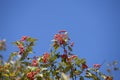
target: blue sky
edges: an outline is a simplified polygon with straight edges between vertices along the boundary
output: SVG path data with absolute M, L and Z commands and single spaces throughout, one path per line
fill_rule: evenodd
M 71 40 L 75 42 L 74 50 L 74 54 L 76 54 L 80 56 L 78 57 L 85 58 L 89 62 L 87 62 L 91 68 L 93 63 L 102 63 L 105 59 L 106 63 L 115 60 L 120 60 L 120 4 L 119 6 L 120 2 L 119 0 L 0 0 L 0 39 L 6 38 L 7 42 L 7 48 L 8 48 L 6 52 L 2 52 L 5 59 L 7 59 L 9 54 L 12 52 L 17 50 L 14 45 L 11 44 L 11 42 L 18 40 L 22 37 L 20 36 L 27 35 L 35 38 L 39 38 L 34 49 L 36 53 L 36 55 L 40 55 L 47 51 L 49 51 L 49 46 L 54 35 L 54 34 L 60 30 L 67 30 L 71 39 Z M 114 73 L 114 75 L 116 75 L 117 76 L 118 75 Z M 117 80 L 118 77 L 114 79 Z

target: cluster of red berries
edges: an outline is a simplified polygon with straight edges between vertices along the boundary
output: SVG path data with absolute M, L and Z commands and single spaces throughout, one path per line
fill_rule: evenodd
M 39 63 L 38 60 L 34 59 L 33 61 L 32 59 L 32 64 L 30 65 L 34 66 L 38 66 Z
M 55 34 L 54 37 L 54 41 L 58 43 L 57 44 L 61 45 L 67 43 L 65 42 L 69 39 L 66 31 L 64 30 L 60 31 L 58 32 L 60 33 Z
M 43 58 L 42 58 L 44 63 L 47 63 L 48 59 L 50 56 L 50 54 L 46 52 L 45 54 L 44 52 Z
M 32 71 L 28 73 L 27 74 L 27 78 L 30 80 L 34 80 L 35 75 L 39 73 L 40 71 L 39 67 L 36 71 Z
M 20 54 L 24 53 L 24 47 L 22 43 L 20 43 L 16 46 L 18 46 L 20 52 L 18 53 Z M 20 41 L 20 42 L 24 42 L 28 37 L 29 36 L 22 36 L 21 40 Z

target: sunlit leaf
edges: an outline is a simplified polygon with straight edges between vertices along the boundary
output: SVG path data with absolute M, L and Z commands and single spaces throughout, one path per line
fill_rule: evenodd
M 21 57 L 20 60 L 21 61 L 25 59 L 28 55 L 28 53 L 26 52 L 24 52 Z
M 62 73 L 61 74 L 61 80 L 70 80 L 68 76 L 66 74 Z
M 104 80 L 106 77 L 106 75 L 100 72 L 99 74 Z
M 14 57 L 18 55 L 18 53 L 16 52 L 14 52 L 10 54 L 8 61 L 9 63 L 12 59 L 13 60 Z
M 20 63 L 25 64 L 23 65 L 28 66 L 32 64 L 30 62 L 26 62 L 24 61 Z
M 56 51 L 60 46 L 59 45 L 55 43 L 53 46 Z
M 75 58 L 75 62 L 77 66 L 78 65 L 85 63 L 85 59 L 81 59 Z
M 9 77 L 9 75 L 7 74 L 2 74 L 4 75 L 2 76 Z
M 93 80 L 101 80 L 97 77 L 98 76 L 94 74 L 88 71 L 87 70 L 86 75 L 85 77 L 89 78 L 93 78 Z
M 27 48 L 28 52 L 31 53 L 32 53 L 32 49 L 33 51 L 32 46 L 31 46 Z
M 41 71 L 47 70 L 47 68 L 41 68 Z
M 38 40 L 30 37 L 26 39 L 26 41 L 31 42 L 36 42 L 34 41 Z
M 69 65 L 68 68 L 67 66 L 64 70 L 64 72 L 68 72 L 70 69 Z
M 74 75 L 80 75 L 82 72 L 78 70 L 77 69 L 74 73 L 76 74 Z

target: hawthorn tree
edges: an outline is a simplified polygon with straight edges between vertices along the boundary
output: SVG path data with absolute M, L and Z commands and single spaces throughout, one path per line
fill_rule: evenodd
M 73 54 L 73 50 L 72 49 L 74 46 L 74 42 L 71 42 L 67 31 L 63 30 L 61 30 L 56 35 L 55 33 L 49 52 L 44 52 L 44 54 L 40 56 L 29 57 L 29 55 L 33 53 L 33 46 L 34 46 L 37 39 L 28 36 L 24 36 L 19 40 L 12 43 L 18 47 L 18 51 L 16 51 L 10 54 L 8 61 L 3 61 L 2 55 L 0 55 L 0 80 L 82 80 L 86 79 L 99 80 L 113 80 L 113 76 L 111 75 L 107 75 L 101 72 L 100 69 L 102 66 L 102 64 L 94 64 L 92 68 L 88 67 L 87 63 L 85 59 L 86 58 L 79 58 L 77 55 Z M 6 49 L 6 47 L 5 40 L 1 40 L 0 43 L 0 49 L 1 51 Z M 117 61 L 114 61 L 112 65 L 110 63 L 109 65 L 115 67 L 111 67 L 115 70 L 119 70 L 119 68 L 117 66 Z M 109 73 L 112 71 L 108 67 L 107 72 Z

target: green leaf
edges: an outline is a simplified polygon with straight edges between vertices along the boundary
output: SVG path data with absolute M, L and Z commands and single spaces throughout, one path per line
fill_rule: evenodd
M 22 44 L 24 47 L 24 43 L 20 41 L 17 41 L 12 43 L 18 46 L 20 44 Z
M 31 70 L 33 71 L 35 71 L 39 68 L 35 67 L 32 67 Z
M 54 44 L 53 46 L 56 51 L 60 46 L 58 44 Z
M 12 59 L 13 60 L 14 57 L 18 55 L 18 53 L 17 52 L 13 52 L 13 54 L 12 52 L 9 58 L 8 61 L 9 63 Z
M 20 61 L 24 60 L 28 55 L 28 54 L 29 53 L 25 52 L 23 53 L 22 54 L 22 58 L 21 56 Z
M 2 74 L 4 75 L 2 76 L 9 77 L 9 75 L 7 74 Z
M 27 66 L 31 65 L 31 63 L 30 62 L 26 62 L 25 61 L 21 62 L 21 63 Z
M 32 68 L 32 66 L 27 66 L 27 70 L 31 70 Z
M 34 76 L 37 77 L 37 80 L 41 80 L 39 79 L 44 80 L 42 79 L 43 75 L 43 74 L 38 74 Z
M 20 44 L 20 42 L 18 41 L 14 42 L 11 42 L 16 45 Z
M 100 72 L 99 74 L 104 80 L 106 77 L 106 75 Z
M 54 62 L 57 58 L 57 56 L 55 55 L 49 59 L 50 62 Z
M 34 41 L 38 40 L 30 37 L 26 39 L 26 41 L 31 42 L 36 42 Z
M 34 46 L 34 42 L 32 42 L 28 45 L 30 46 Z
M 47 68 L 41 68 L 41 71 L 43 71 L 47 70 Z
M 54 77 L 58 72 L 57 71 L 53 71 L 52 73 Z
M 93 80 L 101 80 L 97 77 L 98 76 L 94 74 L 88 71 L 87 70 L 86 75 L 85 77 L 89 78 L 93 78 Z
M 61 80 L 70 80 L 68 76 L 66 74 L 62 73 L 61 74 Z
M 42 62 L 42 57 L 40 55 L 40 58 L 39 56 L 37 60 L 40 62 Z
M 30 53 L 32 53 L 33 48 L 31 47 L 33 46 L 31 46 L 27 48 L 27 51 Z
M 84 77 L 82 76 L 80 76 L 80 80 L 84 80 Z
M 78 70 L 77 70 L 73 72 L 77 75 L 80 75 L 82 72 Z
M 75 64 L 79 66 L 80 64 L 85 63 L 85 59 L 83 59 L 75 58 Z
M 60 62 L 59 65 L 61 66 L 65 66 L 67 65 L 63 62 Z
M 69 46 L 68 45 L 68 50 L 72 51 L 72 48 Z
M 69 65 L 68 68 L 67 66 L 64 70 L 65 73 L 69 71 L 70 69 Z

